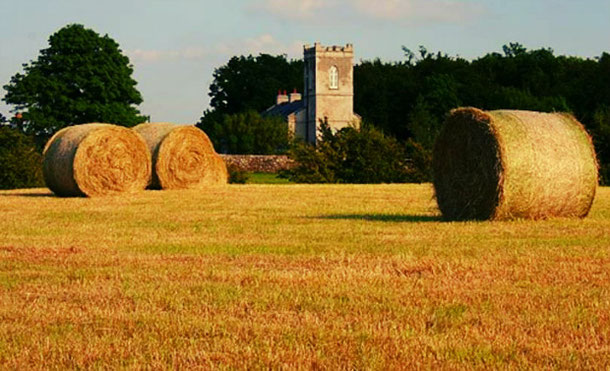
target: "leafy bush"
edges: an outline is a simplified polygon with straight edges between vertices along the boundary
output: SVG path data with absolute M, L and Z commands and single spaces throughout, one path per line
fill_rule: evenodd
M 334 134 L 326 123 L 322 123 L 322 137 L 316 147 L 302 142 L 296 142 L 288 154 L 296 161 L 297 166 L 292 169 L 284 171 L 281 175 L 295 182 L 304 183 L 395 183 L 413 181 L 417 181 L 409 167 L 409 160 L 404 149 L 395 138 L 385 136 L 382 132 L 372 127 L 365 126 L 360 130 L 344 128 Z
M 414 183 L 431 182 L 432 180 L 432 150 L 409 138 L 406 143 L 405 149 L 407 161 L 407 169 L 409 181 Z
M 603 106 L 596 110 L 593 116 L 593 124 L 590 132 L 593 136 L 595 146 L 597 153 L 598 160 L 600 164 L 600 180 L 601 184 L 610 184 L 610 163 L 606 160 L 610 158 L 610 106 Z
M 234 184 L 244 184 L 248 182 L 249 176 L 248 172 L 242 170 L 237 167 L 237 166 L 231 164 L 227 166 L 227 169 L 229 173 L 229 183 Z
M 254 111 L 246 111 L 248 112 L 237 114 L 219 114 L 215 112 L 207 112 L 202 118 L 197 126 L 204 130 L 213 142 L 216 149 L 221 153 L 242 154 L 276 154 L 285 151 L 288 146 L 289 140 L 288 127 L 286 122 L 280 117 L 264 117 Z
M 44 184 L 42 176 L 42 165 L 41 156 L 36 150 L 35 144 L 32 139 L 19 131 L 6 126 L 0 126 L 0 189 L 8 189 L 34 187 L 41 186 Z

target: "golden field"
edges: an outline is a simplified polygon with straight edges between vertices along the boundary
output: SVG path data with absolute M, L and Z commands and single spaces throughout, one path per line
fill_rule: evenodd
M 45 189 L 0 191 L 0 369 L 130 368 L 308 368 L 335 369 L 442 368 L 578 368 L 605 369 L 610 367 L 610 188 L 600 188 L 590 216 L 583 220 L 488 222 L 441 222 L 430 185 L 252 185 L 212 187 L 197 191 L 148 191 L 134 196 L 65 199 L 54 197 Z

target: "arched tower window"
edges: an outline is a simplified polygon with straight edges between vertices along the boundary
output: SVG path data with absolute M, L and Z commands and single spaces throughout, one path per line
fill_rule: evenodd
M 339 77 L 338 70 L 336 66 L 332 66 L 329 71 L 329 85 L 330 89 L 338 89 L 338 85 Z

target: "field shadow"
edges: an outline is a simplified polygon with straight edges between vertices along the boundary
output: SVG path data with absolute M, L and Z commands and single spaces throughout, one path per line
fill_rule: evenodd
M 340 220 L 364 220 L 371 221 L 394 222 L 406 222 L 410 223 L 429 222 L 439 222 L 443 220 L 441 216 L 420 215 L 408 214 L 334 214 L 330 215 L 324 215 L 317 217 L 321 219 Z
M 56 198 L 57 196 L 56 195 L 52 193 L 47 193 L 38 192 L 34 193 L 0 193 L 0 197 L 25 197 L 30 198 L 47 197 L 51 197 Z

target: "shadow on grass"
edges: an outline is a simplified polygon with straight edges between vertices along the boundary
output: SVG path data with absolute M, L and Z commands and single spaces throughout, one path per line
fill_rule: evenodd
M 47 193 L 38 192 L 34 193 L 0 193 L 0 197 L 28 197 L 32 198 L 41 197 L 52 197 L 56 198 L 57 196 L 56 195 L 52 193 Z
M 348 220 L 364 220 L 371 221 L 394 222 L 407 222 L 411 223 L 426 222 L 439 222 L 443 220 L 441 216 L 418 215 L 408 214 L 335 214 L 331 215 L 322 215 L 317 218 L 324 219 L 339 220 L 343 219 Z

